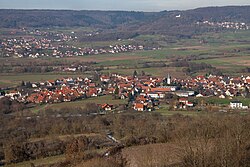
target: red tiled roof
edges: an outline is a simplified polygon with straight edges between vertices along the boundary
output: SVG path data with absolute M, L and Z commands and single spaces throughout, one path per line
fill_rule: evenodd
M 154 92 L 170 92 L 171 90 L 171 88 L 151 88 L 151 91 Z
M 136 103 L 135 106 L 136 109 L 140 109 L 144 108 L 144 105 L 140 103 Z

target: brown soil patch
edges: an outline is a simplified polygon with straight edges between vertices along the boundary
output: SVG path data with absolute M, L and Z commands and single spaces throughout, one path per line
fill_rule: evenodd
M 171 165 L 178 164 L 181 162 L 179 154 L 180 154 L 180 150 L 176 145 L 169 143 L 165 143 L 167 144 L 153 144 L 141 146 L 136 146 L 123 149 L 122 153 L 123 159 L 124 157 L 127 161 L 127 167 L 135 167 L 154 166 L 158 166 L 161 164 Z

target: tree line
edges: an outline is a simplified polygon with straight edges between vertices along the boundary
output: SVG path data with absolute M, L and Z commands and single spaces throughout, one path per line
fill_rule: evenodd
M 140 113 L 128 112 L 121 114 L 93 115 L 85 115 L 84 113 L 92 113 L 86 109 L 66 108 L 61 110 L 48 110 L 39 114 L 39 117 L 35 116 L 27 117 L 24 112 L 22 117 L 4 115 L 0 118 L 1 126 L 0 142 L 2 147 L 0 150 L 3 159 L 10 163 L 18 162 L 51 156 L 64 154 L 66 158 L 65 163 L 75 166 L 82 164 L 86 165 L 90 162 L 97 164 L 102 163 L 117 166 L 125 166 L 127 162 L 121 155 L 122 149 L 134 146 L 142 146 L 150 144 L 163 143 L 171 143 L 181 150 L 178 154 L 180 159 L 179 166 L 230 166 L 247 167 L 250 163 L 250 149 L 249 137 L 250 119 L 249 115 L 241 116 L 237 114 L 230 115 L 218 113 L 212 113 L 195 117 L 185 116 L 177 114 L 168 117 L 155 113 Z M 106 139 L 107 132 L 110 132 L 121 144 L 114 144 Z M 111 154 L 108 159 L 100 153 L 103 148 L 109 148 Z M 84 115 L 85 116 L 73 117 L 69 115 L 75 113 Z M 161 166 L 166 165 L 166 161 L 158 161 Z M 66 139 L 59 138 L 59 136 L 64 136 L 69 135 Z M 169 154 L 165 153 L 161 156 L 168 158 Z M 144 152 L 141 156 L 147 156 L 148 152 Z M 150 162 L 154 162 L 154 157 L 148 156 L 151 157 Z M 87 134 L 96 134 L 93 138 Z M 159 150 L 152 145 L 153 149 Z M 59 114 L 60 116 L 55 119 Z

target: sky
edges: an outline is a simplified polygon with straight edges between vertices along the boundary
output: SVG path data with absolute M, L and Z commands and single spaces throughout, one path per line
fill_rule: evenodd
M 198 7 L 217 6 L 241 5 L 250 5 L 250 0 L 0 0 L 0 8 L 3 9 L 61 9 L 84 10 L 115 10 L 138 11 L 153 11 L 174 10 L 178 10 L 193 9 Z

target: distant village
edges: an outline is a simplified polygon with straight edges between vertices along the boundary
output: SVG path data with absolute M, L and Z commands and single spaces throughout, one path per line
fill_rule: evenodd
M 80 56 L 87 55 L 109 54 L 113 54 L 125 52 L 129 52 L 137 50 L 141 50 L 148 49 L 141 45 L 136 45 L 128 44 L 124 45 L 116 44 L 105 47 L 88 47 L 80 48 L 66 43 L 69 42 L 73 42 L 78 39 L 74 34 L 74 32 L 70 32 L 73 34 L 68 35 L 61 33 L 54 33 L 43 31 L 36 30 L 34 31 L 28 31 L 28 32 L 24 29 L 23 31 L 27 33 L 27 36 L 19 37 L 6 38 L 0 39 L 0 49 L 2 56 L 11 57 L 22 58 L 26 57 L 30 58 L 51 57 L 61 58 L 64 57 Z
M 211 22 L 206 20 L 206 21 L 201 22 L 197 22 L 197 25 L 206 25 L 214 27 L 219 27 L 227 29 L 243 30 L 248 30 L 249 28 L 247 24 L 243 22 L 228 22 L 230 21 L 226 22 Z
M 135 111 L 151 111 L 160 109 L 162 104 L 168 103 L 172 108 L 174 110 L 182 110 L 197 109 L 207 104 L 199 104 L 196 99 L 204 99 L 210 97 L 221 99 L 230 99 L 230 103 L 226 104 L 223 109 L 235 109 L 248 110 L 250 104 L 244 105 L 240 100 L 234 100 L 238 97 L 245 98 L 250 98 L 250 76 L 233 77 L 213 76 L 215 75 L 190 77 L 186 79 L 171 78 L 170 74 L 165 77 L 139 76 L 135 74 L 132 76 L 126 76 L 117 74 L 103 75 L 99 75 L 99 79 L 95 81 L 89 78 L 64 78 L 42 82 L 23 82 L 22 85 L 13 90 L 1 90 L 0 94 L 0 98 L 7 97 L 18 102 L 28 104 L 28 103 L 39 104 L 57 103 L 68 102 L 89 98 L 93 98 L 93 103 L 95 97 L 111 95 L 115 99 L 123 99 L 128 101 L 127 107 Z M 117 109 L 113 104 L 105 104 L 98 104 L 105 111 L 109 111 Z

